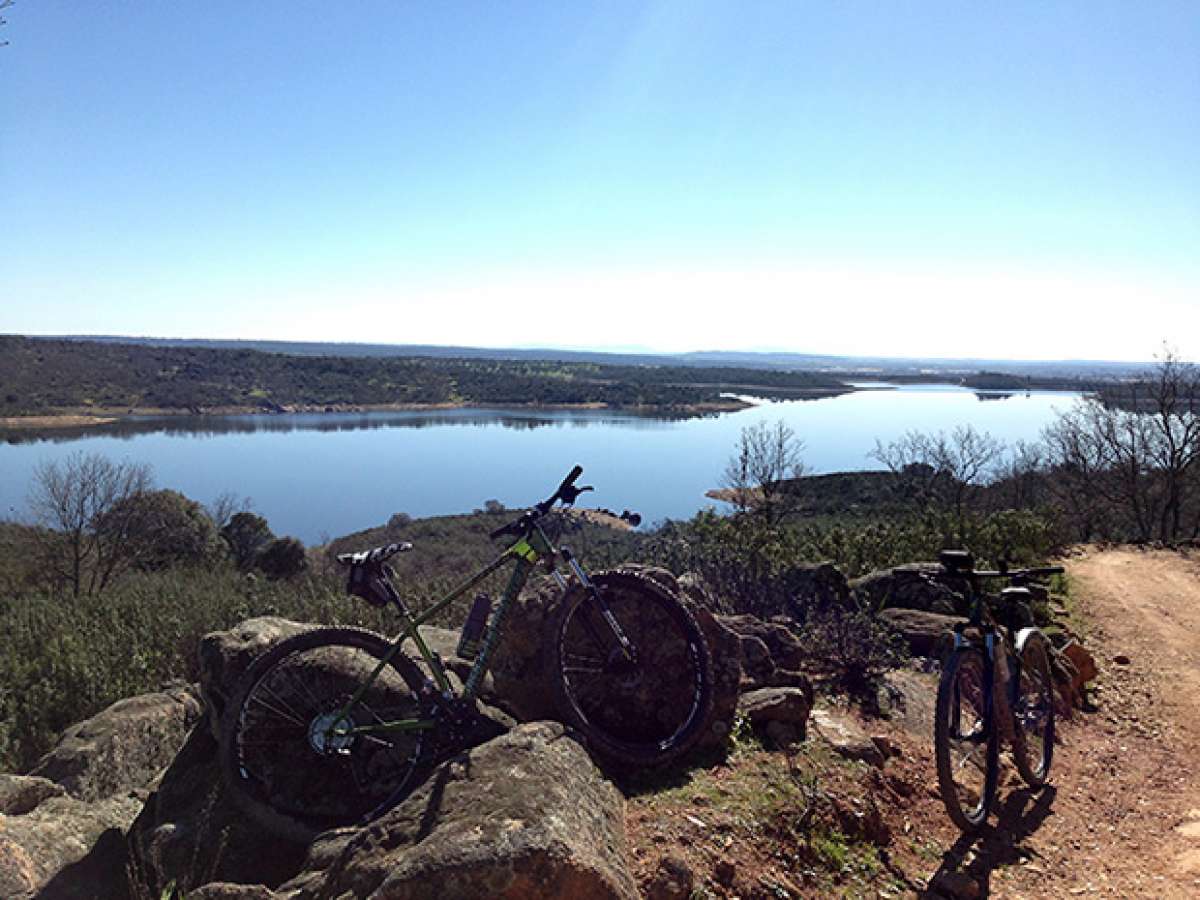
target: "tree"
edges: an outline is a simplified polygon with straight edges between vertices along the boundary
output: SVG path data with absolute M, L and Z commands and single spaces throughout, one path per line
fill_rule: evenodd
M 949 435 L 942 431 L 932 434 L 910 431 L 887 445 L 877 440 L 875 449 L 868 455 L 883 464 L 896 475 L 902 495 L 909 501 L 925 508 L 952 512 L 961 537 L 979 488 L 993 479 L 1006 446 L 989 433 L 968 425 L 956 427 Z
M 74 453 L 62 460 L 44 462 L 36 468 L 28 503 L 37 522 L 47 530 L 42 534 L 44 563 L 50 573 L 70 585 L 75 596 L 101 591 L 122 567 L 131 552 L 126 538 L 131 524 L 129 500 L 151 488 L 151 468 L 147 465 L 128 462 L 115 463 L 100 454 Z
M 257 558 L 256 564 L 270 579 L 287 579 L 299 574 L 307 567 L 307 563 L 304 545 L 298 540 L 292 537 L 283 537 L 271 541 L 262 551 Z
M 111 532 L 116 533 L 119 524 L 123 548 L 116 571 L 106 573 L 105 584 L 123 569 L 132 568 L 151 571 L 164 569 L 177 565 L 195 565 L 214 559 L 220 547 L 217 529 L 202 505 L 174 490 L 141 491 L 117 504 L 105 518 L 114 522 Z
M 795 495 L 795 485 L 790 482 L 803 476 L 805 470 L 802 458 L 804 443 L 782 419 L 772 424 L 762 421 L 742 428 L 737 448 L 727 463 L 721 484 L 729 490 L 732 502 L 743 511 L 753 509 L 764 514 L 770 523 L 778 521 L 786 511 L 788 497 Z
M 1081 538 L 1108 536 L 1107 529 L 1117 528 L 1117 535 L 1144 541 L 1155 539 L 1171 541 L 1200 534 L 1200 374 L 1194 365 L 1182 361 L 1172 349 L 1165 348 L 1156 367 L 1136 380 L 1084 397 L 1043 432 L 1053 487 L 1073 517 Z
M 275 538 L 266 519 L 248 511 L 242 511 L 234 514 L 220 530 L 220 534 L 228 546 L 238 568 L 245 571 L 253 567 L 260 552 Z

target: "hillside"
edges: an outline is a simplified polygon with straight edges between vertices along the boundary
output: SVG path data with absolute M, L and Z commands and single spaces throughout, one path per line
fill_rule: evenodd
M 672 409 L 736 408 L 739 404 L 721 396 L 726 393 L 746 393 L 775 398 L 830 396 L 851 390 L 838 379 L 814 373 L 678 366 L 606 365 L 538 360 L 523 361 L 411 357 L 296 356 L 255 350 L 38 339 L 0 335 L 0 416 L 43 415 L 53 412 L 155 410 L 178 411 L 313 409 L 491 404 L 544 405 L 601 405 L 610 407 Z

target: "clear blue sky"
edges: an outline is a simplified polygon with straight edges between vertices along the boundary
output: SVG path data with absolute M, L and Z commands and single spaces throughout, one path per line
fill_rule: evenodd
M 1200 2 L 883 3 L 783 2 L 321 2 L 89 3 L 21 0 L 7 11 L 0 58 L 0 331 L 658 349 L 772 349 L 836 353 L 1147 359 L 1167 338 L 1189 357 L 1200 357 Z

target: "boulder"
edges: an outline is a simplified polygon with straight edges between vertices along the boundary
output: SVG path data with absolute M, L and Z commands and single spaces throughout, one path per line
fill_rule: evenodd
M 1082 692 L 1084 685 L 1094 680 L 1098 676 L 1099 671 L 1093 656 L 1077 640 L 1071 640 L 1062 647 L 1059 652 L 1070 659 L 1076 670 L 1076 676 L 1072 685 L 1073 689 L 1078 692 Z
M 945 642 L 957 624 L 966 622 L 967 618 L 909 609 L 891 608 L 880 611 L 878 618 L 896 629 L 905 639 L 912 654 L 916 656 L 938 658 L 943 649 L 948 646 Z
M 805 736 L 808 719 L 813 703 L 813 693 L 810 685 L 807 691 L 796 687 L 769 687 L 743 693 L 738 704 L 738 712 L 746 716 L 755 732 L 771 737 L 776 744 L 784 744 L 801 741 Z M 784 728 L 771 728 L 777 725 L 787 726 Z
M 230 630 L 210 633 L 202 638 L 199 651 L 200 667 L 200 690 L 209 711 L 209 724 L 214 737 L 219 739 L 218 726 L 226 701 L 238 688 L 241 677 L 254 659 L 279 641 L 321 626 L 268 616 L 246 620 Z M 421 633 L 430 650 L 439 655 L 459 687 L 470 671 L 471 662 L 455 656 L 460 631 L 422 625 Z M 481 696 L 487 698 L 494 694 L 494 685 L 490 673 L 483 681 Z M 414 644 L 408 640 L 403 649 L 407 655 L 419 661 L 421 657 Z
M 36 897 L 62 900 L 123 900 L 127 893 L 125 831 L 141 806 L 140 800 L 128 796 L 112 797 L 98 801 L 84 801 L 62 794 L 46 796 L 19 814 L 0 814 L 0 896 L 8 900 L 31 900 Z M 26 808 L 32 797 L 49 791 L 40 781 L 15 785 L 10 780 L 7 786 L 23 799 L 11 809 Z
M 743 678 L 741 641 L 737 634 L 725 627 L 709 609 L 689 601 L 689 607 L 701 630 L 710 653 L 711 674 L 713 683 L 713 704 L 701 737 L 696 744 L 696 750 L 724 753 L 728 748 Z
M 200 700 L 191 687 L 181 687 L 162 692 L 146 694 L 118 701 L 96 715 L 67 729 L 54 748 L 41 759 L 31 773 L 61 785 L 70 795 L 82 800 L 98 800 L 144 786 L 168 765 L 202 711 Z
M 882 768 L 885 761 L 884 756 L 876 744 L 854 719 L 844 712 L 824 707 L 815 707 L 810 714 L 811 732 L 838 754 L 846 758 L 860 760 L 876 767 Z
M 710 655 L 714 700 L 709 720 L 697 745 L 699 751 L 723 753 L 729 749 L 729 740 L 737 710 L 738 698 L 747 674 L 747 660 L 757 675 L 774 674 L 774 660 L 762 659 L 761 651 L 767 646 L 749 648 L 740 635 L 726 624 L 725 617 L 714 614 L 720 605 L 703 580 L 695 573 L 686 573 L 677 580 L 677 592 L 688 606 L 703 633 Z
M 739 615 L 735 616 L 719 616 L 721 623 L 735 632 L 744 639 L 755 639 L 762 642 L 770 654 L 772 673 L 776 669 L 798 670 L 803 666 L 805 659 L 804 647 L 792 628 L 783 621 L 766 621 L 751 615 Z M 745 655 L 742 662 L 746 663 Z
M 850 587 L 863 605 L 872 609 L 909 609 L 946 615 L 967 613 L 966 598 L 969 585 L 963 580 L 948 584 L 945 571 L 939 563 L 913 563 L 892 568 L 874 571 L 850 582 Z M 940 577 L 936 582 L 928 577 L 935 574 Z
M 276 837 L 245 816 L 227 793 L 219 769 L 216 742 L 207 728 L 195 728 L 127 830 L 133 872 L 148 896 L 158 897 L 171 882 L 186 892 L 207 882 L 225 882 L 276 885 L 298 872 L 306 850 Z
M 66 790 L 60 785 L 43 777 L 0 774 L 0 815 L 11 816 L 22 815 L 31 811 L 44 800 L 52 797 L 66 795 Z
M 485 699 L 520 721 L 549 719 L 557 717 L 557 705 L 546 668 L 548 636 L 553 623 L 552 618 L 561 600 L 562 590 L 552 578 L 547 577 L 537 582 L 531 581 L 510 607 L 504 626 L 504 632 L 491 658 L 492 690 L 485 694 Z
M 209 633 L 202 638 L 199 647 L 200 689 L 207 709 L 210 727 L 215 738 L 226 700 L 238 688 L 241 676 L 256 657 L 278 641 L 310 629 L 312 626 L 273 616 L 266 616 L 246 620 L 230 630 Z
M 803 621 L 811 610 L 822 610 L 834 606 L 847 606 L 852 598 L 850 587 L 843 573 L 832 562 L 822 562 L 814 565 L 796 567 L 787 572 L 788 587 L 791 597 L 787 609 L 774 610 L 774 615 L 783 615 L 790 619 Z M 777 659 L 777 665 L 794 668 Z
M 513 900 L 635 898 L 639 895 L 628 866 L 623 797 L 598 771 L 583 748 L 556 723 L 527 723 L 438 767 L 428 780 L 403 802 L 366 828 L 327 833 L 313 845 L 304 871 L 280 888 L 281 893 L 301 900 L 331 897 L 420 900 L 478 897 Z

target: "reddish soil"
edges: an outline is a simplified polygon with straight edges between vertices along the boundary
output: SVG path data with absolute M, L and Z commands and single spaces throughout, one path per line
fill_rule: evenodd
M 880 772 L 858 763 L 848 764 L 808 747 L 796 757 L 752 748 L 737 752 L 725 765 L 695 773 L 685 787 L 633 797 L 627 822 L 640 882 L 647 889 L 671 867 L 662 860 L 675 857 L 692 872 L 694 897 L 929 897 L 1066 898 L 1082 896 L 1200 898 L 1200 551 L 1083 548 L 1065 562 L 1071 582 L 1071 601 L 1100 673 L 1091 690 L 1089 709 L 1060 724 L 1050 786 L 1038 793 L 1025 789 L 1007 761 L 994 815 L 980 834 L 964 838 L 948 820 L 937 793 L 928 716 L 934 677 L 906 673 L 909 712 L 890 721 L 864 719 L 868 733 L 888 737 L 901 751 Z M 815 775 L 821 792 L 817 812 L 806 824 L 827 828 L 846 824 L 845 810 L 878 811 L 883 827 L 862 828 L 846 861 L 839 866 L 837 853 L 813 844 L 802 825 L 804 798 L 789 770 Z

